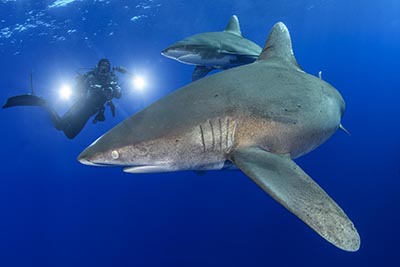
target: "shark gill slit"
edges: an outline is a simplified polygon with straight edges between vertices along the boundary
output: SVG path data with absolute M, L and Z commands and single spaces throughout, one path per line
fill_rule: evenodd
M 219 127 L 220 141 L 219 143 L 220 147 L 220 151 L 222 151 L 222 126 L 220 118 L 218 118 Z
M 202 143 L 204 152 L 206 151 L 206 148 L 205 143 L 203 130 L 201 125 L 199 125 L 201 138 Z
M 215 148 L 215 138 L 213 126 L 211 120 L 209 120 L 210 130 L 211 128 L 212 140 L 212 150 L 211 148 L 212 152 Z
M 233 128 L 231 134 L 231 142 L 229 150 L 234 144 L 235 142 L 235 136 L 237 124 L 236 121 L 233 121 Z
M 229 116 L 227 119 L 226 137 L 226 149 L 228 149 L 229 143 L 228 138 L 229 140 L 229 123 L 230 125 Z
M 203 149 L 203 152 L 212 151 L 222 151 L 226 152 L 231 149 L 235 141 L 235 133 L 237 125 L 236 121 L 229 117 L 226 117 L 223 121 L 221 118 L 217 118 L 214 120 L 208 120 L 203 123 L 198 125 L 200 132 L 200 137 Z
M 229 135 L 230 138 L 229 139 L 228 145 L 226 149 L 226 153 L 230 153 L 231 150 L 234 145 L 235 141 L 235 135 L 237 124 L 235 120 L 232 120 L 231 132 L 230 130 Z

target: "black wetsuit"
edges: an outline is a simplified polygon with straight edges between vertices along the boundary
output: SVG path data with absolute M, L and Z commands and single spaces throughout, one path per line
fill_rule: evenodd
M 105 121 L 104 112 L 106 102 L 110 107 L 114 117 L 114 106 L 111 99 L 121 97 L 121 91 L 118 82 L 118 77 L 111 71 L 101 75 L 96 69 L 83 75 L 78 76 L 76 90 L 78 94 L 77 100 L 61 118 L 54 109 L 43 99 L 35 95 L 22 95 L 9 98 L 3 108 L 6 108 L 16 106 L 40 106 L 46 109 L 50 114 L 54 127 L 59 130 L 63 131 L 66 136 L 71 139 L 75 137 L 83 128 L 92 115 L 97 114 L 93 122 L 101 121 Z
M 91 116 L 97 114 L 93 122 L 101 121 L 105 121 L 104 112 L 105 109 L 104 104 L 109 103 L 114 117 L 114 113 L 112 99 L 121 97 L 121 91 L 118 85 L 118 77 L 112 72 L 105 74 L 99 74 L 94 70 L 78 78 L 78 90 L 80 90 L 81 94 L 79 98 L 64 115 L 60 118 L 56 115 L 52 115 L 52 120 L 56 129 L 63 131 L 68 138 L 72 139 L 81 131 Z

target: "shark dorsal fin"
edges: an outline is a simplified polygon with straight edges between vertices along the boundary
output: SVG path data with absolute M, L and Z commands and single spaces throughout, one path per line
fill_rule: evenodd
M 224 31 L 227 32 L 229 32 L 236 35 L 241 36 L 242 36 L 238 19 L 236 15 L 233 15 L 230 19 L 230 20 Z
M 266 43 L 257 61 L 261 61 L 265 60 L 268 61 L 273 60 L 279 62 L 288 66 L 294 67 L 297 69 L 301 69 L 296 60 L 292 48 L 292 44 L 290 35 L 288 30 L 285 24 L 281 22 L 277 22 L 273 27 L 270 33 Z

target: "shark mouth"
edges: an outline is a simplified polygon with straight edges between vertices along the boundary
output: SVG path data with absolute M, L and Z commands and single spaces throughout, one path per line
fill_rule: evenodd
M 147 173 L 164 172 L 168 172 L 175 171 L 175 169 L 170 166 L 166 165 L 131 165 L 123 168 L 123 171 L 129 173 Z M 84 164 L 84 165 L 100 167 L 114 167 L 118 166 L 118 165 L 110 163 L 99 163 L 93 162 L 87 159 L 81 158 L 83 159 L 78 159 L 80 163 Z
M 196 171 L 219 170 L 235 170 L 237 169 L 235 165 L 234 165 L 229 161 L 225 161 L 221 162 L 209 164 L 202 166 L 197 166 L 197 168 L 192 168 L 184 169 L 174 165 L 169 164 L 151 165 L 142 165 L 130 166 L 123 168 L 123 171 L 127 173 L 156 173 L 171 172 L 189 170 Z
M 83 164 L 86 165 L 90 166 L 105 167 L 110 167 L 115 166 L 114 164 L 100 163 L 93 162 L 87 159 L 83 158 L 78 158 L 78 161 Z

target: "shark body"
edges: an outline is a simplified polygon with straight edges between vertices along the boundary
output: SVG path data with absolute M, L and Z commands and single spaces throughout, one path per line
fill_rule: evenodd
M 353 224 L 344 212 L 293 160 L 315 149 L 335 133 L 340 127 L 340 121 L 345 109 L 344 100 L 336 89 L 321 79 L 305 73 L 298 65 L 293 54 L 290 36 L 286 26 L 281 22 L 274 25 L 264 48 L 256 62 L 215 74 L 187 85 L 163 98 L 122 122 L 97 140 L 79 155 L 78 160 L 82 163 L 90 165 L 106 165 L 123 166 L 126 173 L 165 172 L 187 170 L 217 170 L 233 165 L 240 169 L 267 193 L 298 217 L 329 242 L 346 251 L 357 251 L 360 245 L 360 238 Z
M 212 69 L 227 69 L 254 62 L 258 57 L 261 52 L 261 47 L 246 38 L 243 38 L 237 16 L 233 15 L 230 20 L 224 31 L 218 32 L 209 32 L 193 35 L 175 43 L 162 51 L 161 54 L 167 57 L 186 64 L 197 65 L 192 75 L 192 81 L 202 78 L 207 75 Z

